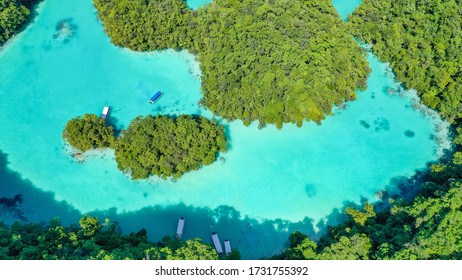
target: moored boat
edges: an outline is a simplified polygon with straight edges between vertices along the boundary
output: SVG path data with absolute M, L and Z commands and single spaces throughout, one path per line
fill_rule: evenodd
M 150 98 L 149 102 L 152 104 L 159 99 L 162 93 L 163 92 L 159 91 L 157 93 Z
M 105 120 L 106 120 L 107 117 L 109 113 L 110 108 L 109 106 L 105 106 L 103 109 L 101 116 L 102 119 Z
M 185 220 L 182 216 L 178 221 L 177 230 L 177 235 L 176 233 L 177 239 L 181 240 L 180 239 L 182 238 L 183 234 Z
M 232 251 L 231 246 L 231 245 L 229 240 L 225 240 L 224 243 L 225 249 L 225 253 L 227 257 Z
M 213 241 L 214 246 L 219 256 L 220 254 L 220 257 L 223 253 L 223 250 L 217 233 L 215 232 L 213 232 L 211 236 Z

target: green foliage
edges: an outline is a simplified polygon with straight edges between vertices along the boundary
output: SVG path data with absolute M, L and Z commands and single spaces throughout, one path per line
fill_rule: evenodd
M 187 48 L 198 55 L 202 72 L 203 103 L 215 113 L 227 119 L 242 119 L 246 125 L 257 119 L 262 124 L 271 123 L 281 127 L 283 123 L 291 122 L 301 126 L 304 119 L 319 122 L 331 111 L 332 106 L 355 98 L 354 90 L 365 87 L 369 71 L 363 50 L 346 31 L 345 23 L 339 19 L 330 2 L 321 0 L 245 0 L 241 1 L 227 0 L 216 0 L 197 11 L 188 10 L 182 0 L 129 0 L 93 0 L 108 34 L 115 44 L 138 50 L 154 50 L 166 48 Z
M 240 252 L 236 249 L 234 247 L 229 255 L 224 257 L 225 260 L 240 260 L 241 258 Z
M 295 246 L 288 249 L 286 254 L 287 254 L 285 258 L 291 260 L 315 260 L 319 258 L 316 251 L 317 248 L 317 244 L 306 237 L 300 242 L 300 243 Z
M 218 253 L 209 245 L 201 243 L 200 239 L 193 239 L 187 241 L 184 245 L 170 253 L 166 257 L 167 260 L 214 260 L 218 259 Z
M 153 50 L 169 48 L 177 49 L 182 48 L 187 48 L 191 45 L 187 30 L 193 27 L 190 18 L 193 12 L 187 8 L 186 1 L 178 0 L 94 0 L 94 4 L 98 11 L 99 16 L 103 19 L 105 30 L 110 37 L 113 44 L 139 51 Z
M 70 120 L 63 131 L 63 138 L 76 148 L 84 152 L 91 149 L 109 147 L 114 148 L 119 170 L 130 173 L 133 179 L 145 179 L 152 175 L 157 175 L 164 179 L 170 177 L 177 178 L 189 171 L 198 169 L 202 166 L 212 164 L 216 159 L 218 152 L 227 152 L 227 142 L 224 131 L 224 127 L 215 121 L 210 121 L 203 117 L 195 117 L 181 114 L 179 117 L 157 116 L 138 117 L 131 123 L 127 129 L 119 138 L 115 139 L 113 128 L 106 125 L 104 120 L 93 114 L 87 114 Z
M 17 33 L 18 33 L 23 26 L 30 18 L 30 10 L 26 7 L 18 0 L 0 0 L 0 46 Z
M 453 162 L 456 166 L 457 165 L 461 166 L 462 169 L 462 127 L 458 127 L 456 131 L 457 131 L 457 134 L 455 138 L 454 139 L 454 145 L 455 143 L 458 147 L 458 151 L 456 151 L 453 157 Z
M 338 18 L 335 11 L 329 1 L 249 0 L 238 1 L 216 0 L 204 9 L 198 11 L 199 38 L 194 38 L 202 71 L 202 90 L 204 94 L 204 104 L 214 112 L 228 119 L 240 119 L 247 123 L 256 120 L 261 120 L 266 123 L 273 123 L 280 126 L 287 121 L 301 125 L 303 120 L 321 121 L 326 114 L 330 114 L 332 105 L 355 99 L 354 90 L 365 87 L 369 70 L 363 54 L 364 52 L 345 31 L 344 23 Z
M 368 203 L 364 203 L 364 207 L 363 205 L 364 212 L 354 209 L 349 207 L 345 209 L 345 213 L 351 216 L 355 222 L 362 226 L 364 226 L 369 218 L 375 217 L 376 213 L 374 212 L 373 205 L 372 205 Z
M 454 164 L 458 165 L 462 165 L 462 152 L 456 152 L 454 155 L 454 156 L 453 160 Z
M 421 94 L 422 100 L 425 104 L 433 108 L 437 108 L 444 117 L 451 121 L 462 117 L 462 25 L 461 0 L 436 0 L 432 1 L 420 0 L 393 1 L 387 0 L 365 0 L 349 19 L 352 31 L 359 39 L 373 45 L 372 50 L 384 61 L 389 61 L 397 77 L 401 81 L 409 88 L 414 88 Z
M 454 144 L 458 145 L 462 145 L 462 126 L 456 129 L 457 133 L 456 137 L 454 139 Z
M 412 206 L 407 208 L 408 213 L 415 218 L 415 225 L 417 233 L 411 242 L 397 253 L 395 258 L 416 259 L 460 259 L 462 256 L 462 181 L 450 183 L 450 189 L 447 193 L 440 197 L 431 198 L 425 199 L 419 198 Z
M 199 169 L 202 165 L 209 165 L 215 161 L 218 152 L 227 152 L 227 143 L 223 126 L 218 125 L 216 121 L 210 121 L 203 117 L 194 117 L 186 115 L 181 115 L 175 118 L 167 116 L 155 116 L 149 115 L 145 117 L 139 117 L 132 122 L 124 133 L 117 141 L 115 153 L 119 170 L 130 172 L 133 179 L 140 179 L 147 178 L 152 175 L 157 175 L 163 178 L 172 177 L 177 178 L 186 172 Z
M 365 260 L 369 259 L 370 250 L 372 246 L 370 238 L 364 234 L 356 234 L 350 237 L 344 236 L 340 237 L 339 241 L 334 243 L 330 246 L 325 248 L 322 252 L 319 257 L 320 259 L 329 260 Z
M 291 233 L 289 237 L 289 247 L 292 248 L 293 248 L 302 243 L 307 237 L 307 236 L 299 231 L 294 231 L 296 232 Z
M 92 236 L 99 232 L 101 230 L 101 226 L 98 219 L 94 217 L 88 217 L 88 215 L 85 215 L 81 220 L 80 218 L 79 224 L 81 228 L 84 235 L 85 236 Z
M 0 260 L 11 260 L 15 259 L 26 260 L 60 260 L 64 259 L 75 260 L 98 259 L 98 260 L 151 259 L 202 260 L 213 260 L 219 258 L 216 252 L 210 245 L 202 243 L 199 239 L 192 239 L 185 242 L 166 238 L 161 242 L 154 243 L 147 240 L 147 233 L 144 229 L 138 232 L 127 235 L 122 235 L 116 225 L 107 220 L 102 224 L 97 218 L 85 216 L 80 221 L 78 226 L 62 226 L 59 220 L 53 220 L 46 226 L 34 223 L 26 224 L 16 223 L 11 226 L 0 223 Z
M 0 0 L 0 47 L 16 34 L 21 31 L 25 24 L 29 22 L 32 18 L 32 12 L 31 12 L 34 7 L 40 0 Z
M 72 119 L 67 123 L 63 132 L 63 139 L 67 141 L 75 148 L 84 152 L 91 149 L 100 148 L 113 147 L 115 140 L 113 128 L 111 126 L 107 126 L 104 120 L 93 114 L 84 114 L 83 116 Z

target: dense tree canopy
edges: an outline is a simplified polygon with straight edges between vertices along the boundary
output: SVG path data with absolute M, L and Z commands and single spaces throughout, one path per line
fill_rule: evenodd
M 389 61 L 397 77 L 401 81 L 409 88 L 414 88 L 421 94 L 423 102 L 430 107 L 438 109 L 443 116 L 450 120 L 462 118 L 462 15 L 461 8 L 462 4 L 460 0 L 408 0 L 402 1 L 380 0 L 365 0 L 349 19 L 354 35 L 363 41 L 372 44 L 372 50 L 382 61 Z
M 34 6 L 42 0 L 0 0 L 0 47 L 16 34 L 21 31 L 24 26 L 32 19 Z
M 143 51 L 170 48 L 176 49 L 183 48 L 187 48 L 191 45 L 188 30 L 192 24 L 191 20 L 192 12 L 187 6 L 186 1 L 180 0 L 94 0 L 94 4 L 98 11 L 99 16 L 103 19 L 105 26 L 105 30 L 111 38 L 111 42 L 118 46 L 122 46 L 139 51 Z
M 112 147 L 115 141 L 114 132 L 112 127 L 107 125 L 103 119 L 93 114 L 85 114 L 81 117 L 77 117 L 72 119 L 67 123 L 63 132 L 63 137 L 71 146 L 84 152 L 91 149 L 100 148 Z
M 20 0 L 0 0 L 0 46 L 17 33 L 30 18 L 30 10 L 25 6 L 24 6 Z
M 455 126 L 454 152 L 451 157 L 431 166 L 431 171 L 422 186 L 422 191 L 412 203 L 397 202 L 387 211 L 375 213 L 369 208 L 362 212 L 355 210 L 348 211 L 352 218 L 346 223 L 330 229 L 328 236 L 321 241 L 321 248 L 337 242 L 344 236 L 350 236 L 354 234 L 364 234 L 371 239 L 373 245 L 369 252 L 369 257 L 377 259 L 462 259 L 462 253 L 462 127 L 460 121 L 462 114 L 462 4 L 460 0 L 438 0 L 434 1 L 416 0 L 397 1 L 383 0 L 365 0 L 349 19 L 352 31 L 359 39 L 372 45 L 372 49 L 383 61 L 389 61 L 398 78 L 409 88 L 415 88 L 422 96 L 422 100 L 426 105 L 435 108 Z
M 203 117 L 194 117 L 186 115 L 181 115 L 175 118 L 167 116 L 155 116 L 149 115 L 145 117 L 139 117 L 132 122 L 124 133 L 118 138 L 115 153 L 119 170 L 130 172 L 133 179 L 140 179 L 147 178 L 152 175 L 157 175 L 163 178 L 172 177 L 176 178 L 191 170 L 196 170 L 205 165 L 209 165 L 215 161 L 218 152 L 225 152 L 228 148 L 223 126 L 218 125 L 216 121 L 210 121 Z
M 313 120 L 318 122 L 331 112 L 332 106 L 355 98 L 354 90 L 365 87 L 369 71 L 363 51 L 346 31 L 345 25 L 338 17 L 330 2 L 322 0 L 246 0 L 240 1 L 216 0 L 197 11 L 188 10 L 182 0 L 93 0 L 107 33 L 115 44 L 137 50 L 154 50 L 166 48 L 187 48 L 198 55 L 202 72 L 203 103 L 215 113 L 228 119 L 242 119 L 246 124 L 256 119 L 263 123 L 274 123 L 281 127 L 283 122 L 292 122 L 301 125 L 303 120 Z
M 14 259 L 27 260 L 84 260 L 88 259 L 111 260 L 120 260 L 129 259 L 140 260 L 145 259 L 166 260 L 170 259 L 183 260 L 213 260 L 218 259 L 218 254 L 210 245 L 202 243 L 200 239 L 187 240 L 186 242 L 167 237 L 156 243 L 148 241 L 146 229 L 126 235 L 120 233 L 120 227 L 106 220 L 103 224 L 95 217 L 84 216 L 80 221 L 78 226 L 74 225 L 68 227 L 63 225 L 56 219 L 46 226 L 35 223 L 26 224 L 16 223 L 10 226 L 0 222 L 0 260 L 10 260 Z
M 240 119 L 247 123 L 256 120 L 281 126 L 285 122 L 295 122 L 300 126 L 303 120 L 313 120 L 318 122 L 331 112 L 332 105 L 356 98 L 354 90 L 365 87 L 368 70 L 363 51 L 345 30 L 344 24 L 338 17 L 330 2 L 316 0 L 304 1 L 282 0 L 245 0 L 241 1 L 215 0 L 205 9 L 198 10 L 199 37 L 194 40 L 202 70 L 202 90 L 204 94 L 204 104 L 214 112 L 228 119 Z

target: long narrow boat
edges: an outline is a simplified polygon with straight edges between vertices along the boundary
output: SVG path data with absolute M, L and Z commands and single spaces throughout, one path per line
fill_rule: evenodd
M 161 96 L 162 92 L 160 91 L 157 92 L 157 93 L 150 98 L 149 102 L 152 104 L 156 101 L 157 101 L 157 99 Z
M 182 216 L 178 221 L 177 232 L 176 236 L 178 237 L 176 238 L 180 240 L 182 238 L 184 227 L 185 220 Z
M 224 242 L 225 252 L 226 256 L 227 256 L 232 252 L 231 245 L 229 240 L 225 240 Z
M 219 255 L 221 256 L 223 252 L 223 250 L 217 233 L 213 232 L 211 236 L 216 250 Z

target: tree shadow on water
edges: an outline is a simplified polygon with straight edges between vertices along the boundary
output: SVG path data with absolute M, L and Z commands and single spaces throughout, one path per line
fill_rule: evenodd
M 307 218 L 299 222 L 292 222 L 279 219 L 273 220 L 258 220 L 247 216 L 242 217 L 240 213 L 230 206 L 220 206 L 214 209 L 189 206 L 182 204 L 177 205 L 145 207 L 137 211 L 118 213 L 117 209 L 113 208 L 106 211 L 97 211 L 89 213 L 101 219 L 108 218 L 112 221 L 116 221 L 125 233 L 138 231 L 142 228 L 147 229 L 149 240 L 159 240 L 166 235 L 175 235 L 178 218 L 185 217 L 185 225 L 183 239 L 199 237 L 206 243 L 211 242 L 211 232 L 217 232 L 221 241 L 230 240 L 232 246 L 240 251 L 243 259 L 258 259 L 262 257 L 268 257 L 282 252 L 288 244 L 288 237 L 293 231 L 300 230 L 314 239 L 317 235 L 312 220 Z
M 157 241 L 167 235 L 175 235 L 178 218 L 183 216 L 186 220 L 183 240 L 198 237 L 207 243 L 211 243 L 211 232 L 217 232 L 222 242 L 228 238 L 231 242 L 232 246 L 238 249 L 244 259 L 258 259 L 262 257 L 269 257 L 282 251 L 287 245 L 289 233 L 298 230 L 315 239 L 318 234 L 311 219 L 306 218 L 302 221 L 294 222 L 279 219 L 273 220 L 260 220 L 246 216 L 242 217 L 240 213 L 232 207 L 226 206 L 221 206 L 214 209 L 189 206 L 182 204 L 163 207 L 159 206 L 146 207 L 137 211 L 120 213 L 114 208 L 102 211 L 96 211 L 89 213 L 103 220 L 108 217 L 112 222 L 117 222 L 124 233 L 136 232 L 144 228 L 148 231 L 150 241 Z M 0 151 L 0 221 L 11 223 L 15 221 L 28 222 L 42 222 L 47 223 L 52 217 L 60 217 L 64 225 L 76 224 L 82 216 L 82 213 L 64 201 L 56 201 L 54 193 L 40 190 L 29 181 L 22 178 L 20 174 L 8 169 L 7 155 Z
M 231 242 L 232 246 L 238 249 L 244 259 L 258 259 L 262 257 L 269 257 L 283 251 L 287 245 L 289 233 L 300 230 L 315 240 L 318 234 L 311 219 L 306 218 L 302 221 L 294 222 L 279 219 L 273 220 L 260 220 L 246 216 L 242 217 L 240 213 L 232 207 L 226 206 L 221 206 L 214 209 L 189 206 L 182 204 L 177 205 L 145 207 L 137 211 L 120 213 L 114 208 L 102 211 L 95 211 L 88 214 L 96 216 L 101 220 L 108 218 L 113 222 L 117 222 L 124 233 L 136 232 L 144 228 L 148 231 L 150 241 L 158 241 L 166 235 L 175 235 L 178 218 L 183 216 L 186 220 L 183 239 L 188 239 L 198 237 L 207 243 L 211 243 L 211 232 L 217 232 L 222 242 L 228 238 Z M 82 216 L 82 213 L 64 201 L 56 201 L 54 193 L 42 191 L 36 187 L 28 180 L 23 179 L 20 174 L 8 169 L 7 155 L 0 151 L 0 221 L 11 223 L 15 221 L 28 222 L 42 222 L 47 223 L 52 217 L 60 217 L 64 225 L 76 224 Z
M 37 188 L 28 180 L 23 179 L 20 174 L 8 169 L 7 155 L 0 150 L 0 219 L 4 222 L 10 223 L 16 221 L 29 222 L 27 221 L 43 222 L 47 222 L 54 217 L 59 216 L 64 224 L 75 223 L 81 217 L 81 213 L 65 202 L 56 201 L 53 193 L 43 191 Z
M 349 201 L 345 201 L 340 209 L 335 209 L 325 218 L 315 224 L 313 220 L 307 217 L 301 221 L 295 222 L 279 219 L 270 220 L 244 216 L 238 211 L 232 207 L 223 205 L 213 209 L 182 204 L 167 206 L 157 206 L 146 207 L 136 211 L 126 212 L 119 211 L 115 208 L 101 211 L 94 211 L 88 214 L 98 217 L 101 221 L 107 218 L 113 222 L 117 222 L 124 233 L 136 232 L 146 228 L 150 241 L 157 241 L 166 235 L 175 236 L 178 218 L 185 217 L 185 226 L 183 240 L 198 237 L 207 243 L 211 243 L 211 232 L 217 232 L 222 242 L 227 239 L 231 241 L 232 246 L 240 251 L 243 259 L 257 259 L 281 253 L 287 247 L 289 234 L 297 230 L 306 234 L 313 240 L 318 240 L 325 232 L 328 225 L 336 225 L 345 221 L 347 217 L 343 212 L 346 207 L 362 209 L 362 204 L 368 200 L 361 198 L 360 204 Z M 43 191 L 37 188 L 29 181 L 22 178 L 19 174 L 8 169 L 7 155 L 0 151 L 0 220 L 6 222 L 11 218 L 22 221 L 47 222 L 54 217 L 59 216 L 65 225 L 77 223 L 83 214 L 67 203 L 56 201 L 54 193 Z M 390 180 L 390 184 L 385 187 L 378 201 L 374 202 L 376 210 L 387 206 L 388 197 L 402 197 L 413 198 L 418 190 L 419 182 L 425 176 L 425 172 L 418 173 L 413 178 L 397 177 Z
M 327 228 L 328 225 L 337 225 L 343 223 L 347 218 L 345 211 L 346 208 L 352 208 L 358 210 L 363 211 L 364 203 L 369 203 L 373 205 L 375 212 L 387 211 L 397 200 L 402 200 L 408 203 L 412 202 L 422 189 L 422 184 L 430 180 L 429 168 L 432 162 L 428 162 L 426 168 L 418 170 L 411 176 L 398 176 L 392 177 L 387 185 L 386 185 L 380 190 L 376 192 L 376 198 L 371 202 L 369 198 L 361 197 L 359 203 L 351 201 L 344 201 L 341 209 L 334 209 L 330 215 L 324 220 L 321 221 L 316 225 L 320 228 Z

